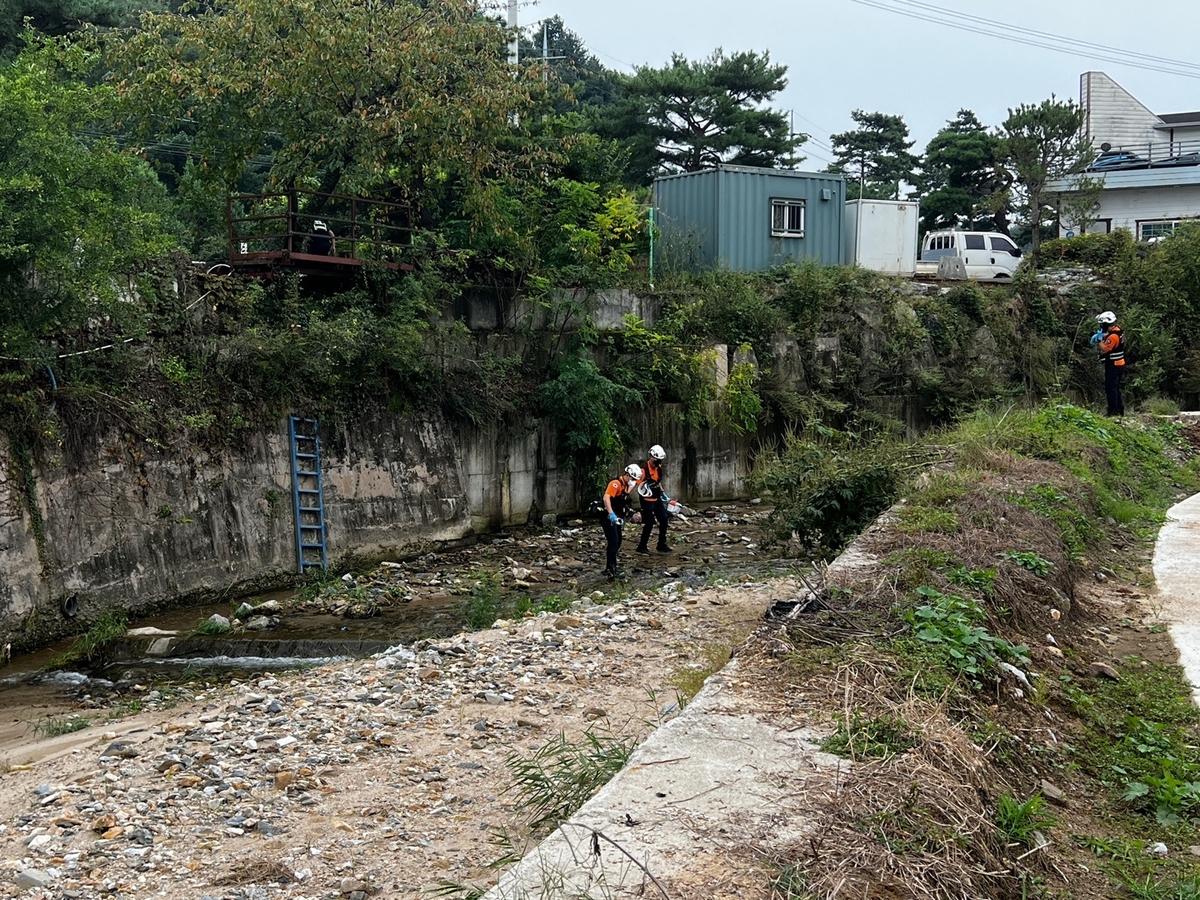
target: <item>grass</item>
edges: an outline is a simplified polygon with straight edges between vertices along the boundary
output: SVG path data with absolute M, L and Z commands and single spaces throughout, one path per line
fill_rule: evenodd
M 88 727 L 93 723 L 90 718 L 74 715 L 65 716 L 48 716 L 31 724 L 34 733 L 40 737 L 55 737 L 78 732 Z
M 516 794 L 516 809 L 527 818 L 528 826 L 536 833 L 548 832 L 571 816 L 624 766 L 637 743 L 634 737 L 588 729 L 578 739 L 570 740 L 561 733 L 538 749 L 529 758 L 512 753 L 507 760 L 514 779 L 509 789 Z
M 1057 821 L 1047 810 L 1046 801 L 1040 793 L 1036 793 L 1027 800 L 1021 801 L 1007 795 L 999 798 L 993 820 L 999 830 L 1009 842 L 1031 847 L 1035 832 L 1052 827 Z
M 821 747 L 827 752 L 851 759 L 874 758 L 884 759 L 905 751 L 916 745 L 917 737 L 908 723 L 899 717 L 887 715 L 871 718 L 863 716 L 859 710 L 855 710 L 848 723 L 844 716 L 837 716 L 838 726 L 837 731 L 823 741 Z
M 51 660 L 49 667 L 54 668 L 62 668 L 83 663 L 95 667 L 99 667 L 106 663 L 115 642 L 124 636 L 127 630 L 127 619 L 122 612 L 115 610 L 107 610 L 89 628 L 87 632 L 79 636 L 63 654 Z
M 706 679 L 724 667 L 730 661 L 731 647 L 712 644 L 701 645 L 701 662 L 676 669 L 669 678 L 669 683 L 677 689 L 682 705 L 693 698 L 701 689 Z
M 497 573 L 489 571 L 479 571 L 475 576 L 476 582 L 467 601 L 461 605 L 460 612 L 465 624 L 474 631 L 490 628 L 497 619 L 502 618 L 504 610 L 500 578 Z

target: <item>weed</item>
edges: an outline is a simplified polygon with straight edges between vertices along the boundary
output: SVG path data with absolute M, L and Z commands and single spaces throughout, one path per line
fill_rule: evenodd
M 1009 560 L 1039 576 L 1047 576 L 1053 564 L 1036 553 L 1026 551 L 1006 550 L 999 555 L 1003 558 Z
M 85 662 L 88 666 L 99 667 L 106 662 L 115 642 L 124 636 L 127 630 L 127 620 L 123 613 L 116 610 L 108 610 L 101 615 L 83 635 L 79 636 L 63 654 L 53 659 L 49 664 L 51 668 L 60 668 Z
M 1021 659 L 1028 653 L 1027 648 L 1013 644 L 991 633 L 980 623 L 986 618 L 978 603 L 954 594 L 945 594 L 931 587 L 924 586 L 916 590 L 927 602 L 902 614 L 914 629 L 916 638 L 932 646 L 948 668 L 957 674 L 966 677 L 977 689 L 982 687 L 981 677 L 988 667 L 1002 659 Z
M 461 607 L 461 614 L 464 621 L 472 630 L 489 629 L 495 621 L 502 616 L 502 604 L 500 579 L 497 573 L 488 571 L 480 571 L 475 575 L 476 581 L 469 598 Z
M 534 603 L 529 597 L 523 597 L 518 600 L 516 606 L 516 613 L 521 616 L 531 615 L 535 616 L 542 613 L 561 613 L 569 610 L 576 599 L 568 595 L 550 595 Z
M 1035 832 L 1052 827 L 1056 821 L 1054 817 L 1048 813 L 1046 801 L 1040 793 L 1036 793 L 1024 802 L 1007 795 L 999 798 L 993 820 L 997 827 L 1009 842 L 1029 846 Z
M 528 826 L 535 832 L 549 831 L 567 819 L 624 766 L 636 743 L 633 737 L 599 733 L 589 729 L 576 741 L 570 741 L 561 733 L 526 758 L 513 753 L 507 760 L 514 777 L 511 788 L 517 795 L 516 807 L 529 816 Z
M 951 583 L 980 593 L 989 596 L 993 593 L 996 574 L 996 569 L 969 570 L 962 566 L 958 566 L 949 573 L 948 579 Z
M 1180 824 L 1182 817 L 1200 802 L 1200 781 L 1188 781 L 1176 776 L 1175 764 L 1164 760 L 1160 775 L 1143 775 L 1141 781 L 1134 781 L 1129 784 L 1123 796 L 1123 800 L 1146 803 L 1154 807 L 1156 819 L 1160 824 L 1169 826 Z
M 40 737 L 54 737 L 74 733 L 89 727 L 92 719 L 72 714 L 72 715 L 56 717 L 48 716 L 31 724 L 33 731 Z
M 902 753 L 916 745 L 917 739 L 908 723 L 901 718 L 893 716 L 884 716 L 869 718 L 862 716 L 859 710 L 855 710 L 848 724 L 843 716 L 838 716 L 838 730 L 822 742 L 822 750 L 851 759 L 872 758 L 885 758 Z

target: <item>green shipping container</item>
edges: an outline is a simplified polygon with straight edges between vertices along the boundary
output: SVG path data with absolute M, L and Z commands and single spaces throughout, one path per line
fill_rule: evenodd
M 829 265 L 844 264 L 844 237 L 845 181 L 840 175 L 727 165 L 692 173 L 660 177 L 654 181 L 655 221 L 659 231 L 660 256 L 665 267 L 692 270 L 723 268 L 736 271 L 759 271 L 790 261 L 812 260 Z

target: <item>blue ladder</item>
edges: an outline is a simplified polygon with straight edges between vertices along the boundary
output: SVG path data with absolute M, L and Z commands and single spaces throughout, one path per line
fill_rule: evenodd
M 317 420 L 291 416 L 289 422 L 298 569 L 300 574 L 313 567 L 328 568 L 318 426 Z

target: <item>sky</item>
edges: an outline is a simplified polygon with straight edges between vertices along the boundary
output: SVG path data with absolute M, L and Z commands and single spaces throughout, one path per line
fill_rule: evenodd
M 986 126 L 1000 124 L 1010 107 L 1056 97 L 1079 100 L 1079 74 L 1092 69 L 1106 72 L 1156 114 L 1200 110 L 1200 3 L 1195 0 L 1004 0 L 724 0 L 537 0 L 518 9 L 522 26 L 558 14 L 606 66 L 630 73 L 635 65 L 665 66 L 673 51 L 698 60 L 716 49 L 768 51 L 773 61 L 787 65 L 789 85 L 770 105 L 794 113 L 795 129 L 813 137 L 801 150 L 809 157 L 802 169 L 823 169 L 829 160 L 830 135 L 854 128 L 850 113 L 855 109 L 903 115 L 919 153 L 934 134 L 961 108 L 972 109 Z M 1003 40 L 1002 36 L 1030 40 L 1029 29 L 1052 36 L 1038 39 L 1059 47 L 1063 37 L 1141 55 L 1140 62 L 1178 70 L 1178 64 L 1149 61 L 1145 56 L 1192 64 L 1186 75 L 1146 70 L 1119 63 L 1111 52 L 1088 49 L 1084 56 Z M 973 26 L 983 33 L 972 33 L 938 24 L 946 20 Z M 914 13 L 937 21 L 915 20 Z

